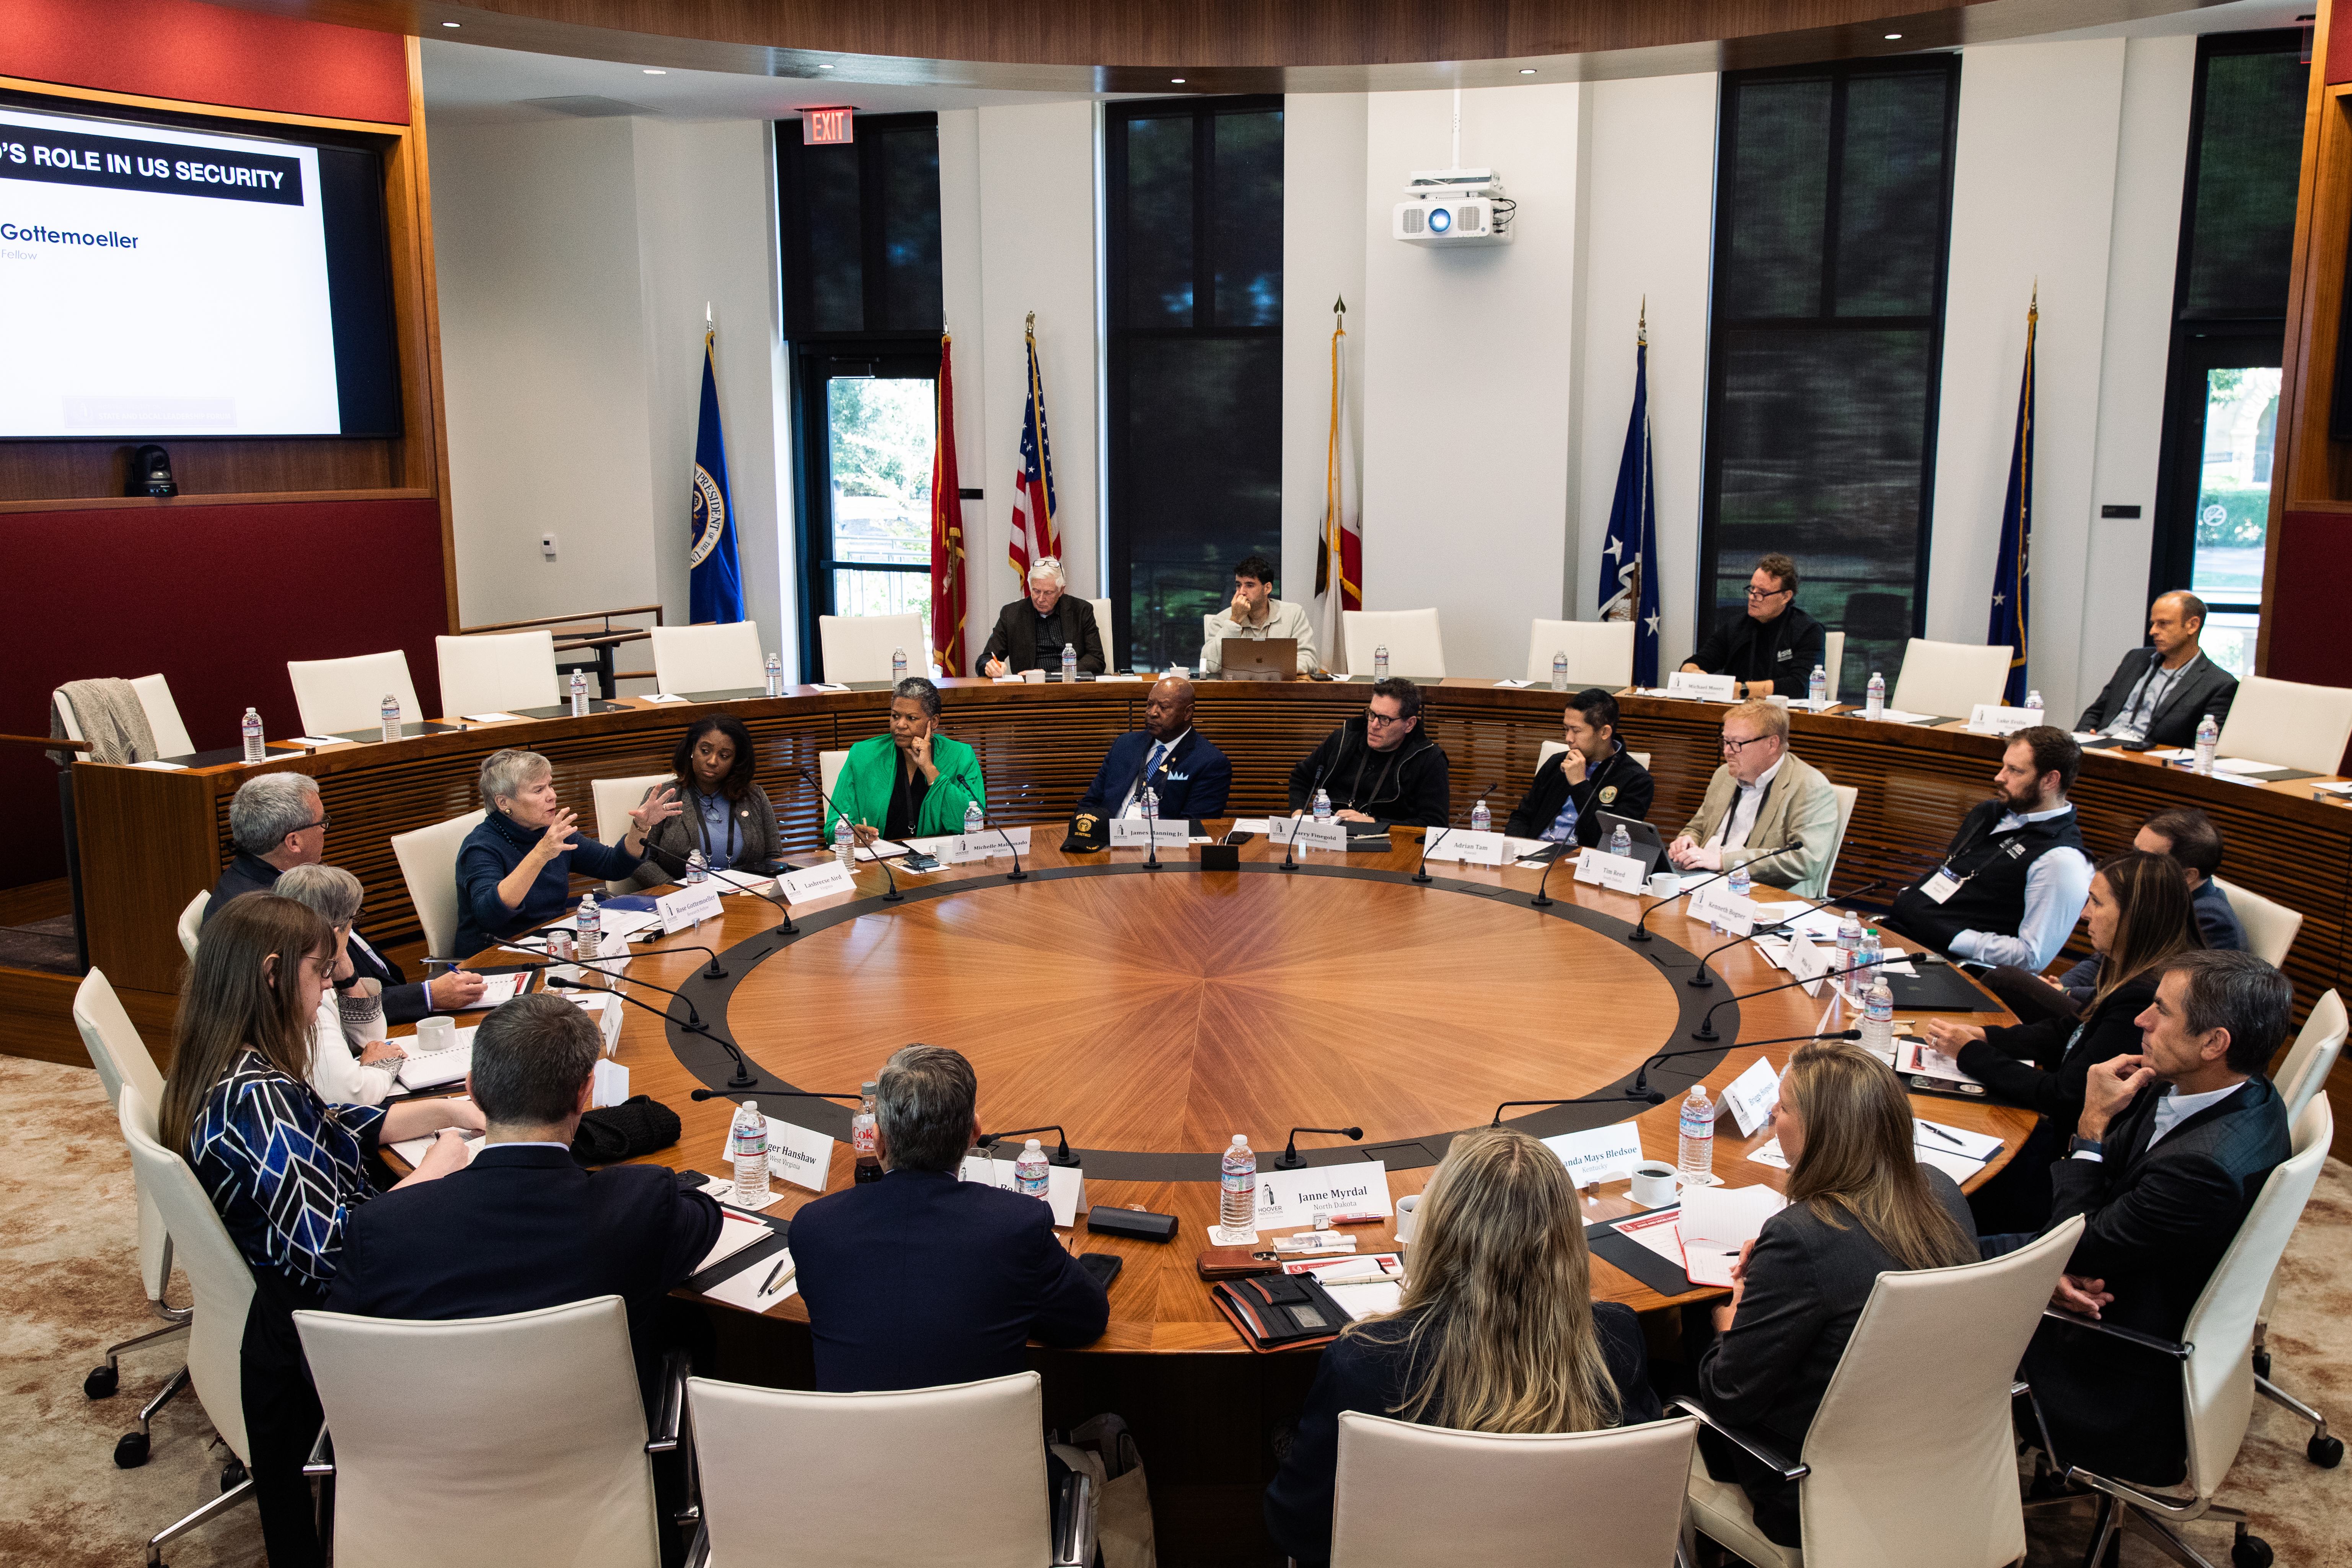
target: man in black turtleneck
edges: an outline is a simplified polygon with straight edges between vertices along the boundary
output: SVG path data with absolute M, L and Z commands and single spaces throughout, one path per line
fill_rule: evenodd
M 1390 678 L 1375 683 L 1366 714 L 1350 720 L 1292 769 L 1287 788 L 1291 811 L 1311 810 L 1317 784 L 1330 795 L 1337 819 L 1353 823 L 1444 826 L 1450 819 L 1450 764 L 1444 750 L 1419 731 L 1421 691 L 1410 679 Z

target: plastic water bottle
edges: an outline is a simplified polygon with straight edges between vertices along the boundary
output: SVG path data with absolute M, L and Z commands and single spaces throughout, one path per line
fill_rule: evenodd
M 243 747 L 243 759 L 247 763 L 257 763 L 266 760 L 263 723 L 256 709 L 249 707 L 245 711 L 240 725 Z
M 1882 673 L 1874 670 L 1869 679 L 1866 693 L 1865 718 L 1872 721 L 1883 719 L 1886 696 L 1886 685 Z
M 1492 830 L 1492 816 L 1486 801 L 1482 797 L 1474 803 L 1469 820 L 1469 831 L 1475 833 L 1486 833 Z
M 977 801 L 969 801 L 963 814 L 962 822 L 962 832 L 967 839 L 978 837 L 984 830 L 984 816 Z
M 2221 729 L 2212 714 L 2209 713 L 2202 718 L 2196 731 L 2193 770 L 2198 775 L 2209 775 L 2212 773 Z
M 1733 898 L 1745 899 L 1750 895 L 1752 889 L 1752 875 L 1748 864 L 1742 863 L 1732 869 L 1727 879 L 1728 890 Z
M 1883 942 L 1880 931 L 1875 927 L 1864 929 L 1856 957 L 1861 966 L 1855 978 L 1856 988 L 1866 989 L 1880 980 L 1884 961 Z
M 581 959 L 594 960 L 603 956 L 600 911 L 593 891 L 583 894 L 575 911 L 576 949 Z
M 1677 1168 L 1685 1177 L 1704 1179 L 1711 1174 L 1714 1148 L 1716 1110 L 1703 1084 L 1694 1084 L 1679 1110 L 1679 1146 Z
M 730 1128 L 730 1152 L 734 1176 L 733 1202 L 740 1206 L 755 1208 L 765 1205 L 771 1196 L 767 1121 L 754 1100 L 741 1102 Z
M 1893 1016 L 1894 1001 L 1890 986 L 1883 977 L 1874 977 L 1866 993 L 1864 1012 L 1861 1024 L 1863 1047 L 1892 1066 L 1895 1056 Z
M 766 657 L 764 668 L 765 674 L 765 694 L 771 698 L 782 696 L 783 687 L 780 653 L 772 650 Z
M 908 656 L 904 647 L 895 647 L 892 655 L 892 672 L 891 677 L 894 686 L 908 678 Z
M 1065 642 L 1061 656 L 1061 677 L 1064 683 L 1076 683 L 1078 672 L 1078 655 L 1074 644 Z
M 583 669 L 574 669 L 571 675 L 569 684 L 570 714 L 574 718 L 587 716 L 590 710 L 587 678 Z
M 1377 646 L 1374 651 L 1374 677 L 1376 680 L 1388 679 L 1390 671 L 1390 657 L 1388 648 L 1384 643 Z
M 1818 663 L 1812 670 L 1808 681 L 1808 700 L 1815 705 L 1822 705 L 1826 703 L 1828 692 L 1828 679 L 1825 668 Z
M 1140 816 L 1147 823 L 1156 822 L 1160 815 L 1160 800 L 1156 790 L 1147 784 L 1139 794 L 1138 804 Z
M 708 861 L 702 851 L 698 848 L 690 851 L 685 862 L 682 884 L 686 886 L 694 886 L 707 882 L 709 876 Z
M 403 729 L 402 707 L 396 696 L 389 693 L 383 697 L 380 705 L 383 741 L 386 742 L 396 742 L 402 738 Z
M 835 855 L 837 862 L 845 870 L 854 869 L 855 858 L 855 841 L 848 824 L 845 819 L 835 824 Z
M 1863 930 L 1857 917 L 1850 910 L 1842 915 L 1838 928 L 1836 966 L 1837 983 L 1842 989 L 1852 988 L 1855 983 L 1853 967 L 1859 962 L 1863 939 Z
M 1631 855 L 1632 844 L 1629 829 L 1621 822 L 1614 829 L 1610 838 L 1608 852 L 1613 856 L 1624 857 Z
M 1563 650 L 1555 652 L 1550 669 L 1550 689 L 1556 692 L 1565 692 L 1568 689 L 1568 673 L 1569 668 L 1567 656 Z
M 1027 1139 L 1024 1148 L 1014 1163 L 1015 1191 L 1050 1204 L 1050 1185 L 1049 1166 L 1038 1138 Z
M 854 1159 L 853 1183 L 862 1184 L 879 1180 L 883 1174 L 878 1152 L 876 1099 L 878 1086 L 874 1080 L 861 1083 L 861 1104 L 851 1123 L 851 1142 Z
M 1318 823 L 1329 822 L 1333 816 L 1333 808 L 1328 791 L 1318 788 L 1312 803 L 1312 816 Z
M 1244 1134 L 1235 1134 L 1222 1159 L 1220 1225 L 1229 1229 L 1255 1229 L 1255 1161 Z
M 2037 690 L 2029 690 L 2023 705 L 2025 710 L 2038 715 L 2043 711 L 2044 705 L 2042 694 Z

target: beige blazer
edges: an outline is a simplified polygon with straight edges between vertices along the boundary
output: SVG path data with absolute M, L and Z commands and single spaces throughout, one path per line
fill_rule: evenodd
M 1745 861 L 1756 881 L 1789 889 L 1803 899 L 1817 900 L 1827 896 L 1826 883 L 1838 841 L 1839 805 L 1827 778 L 1791 752 L 1785 755 L 1748 836 L 1749 847 L 1724 850 L 1726 868 Z M 1727 766 L 1717 767 L 1698 810 L 1681 833 L 1703 845 L 1711 837 L 1732 805 L 1736 785 Z M 1801 847 L 1775 855 L 1763 851 L 1801 838 Z

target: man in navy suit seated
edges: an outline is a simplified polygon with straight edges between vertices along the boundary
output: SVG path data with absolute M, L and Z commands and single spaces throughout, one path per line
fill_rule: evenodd
M 1034 1197 L 958 1178 L 961 1158 L 980 1136 L 973 1068 L 955 1049 L 916 1044 L 895 1052 L 877 1080 L 877 1151 L 888 1171 L 882 1180 L 828 1194 L 803 1207 L 792 1222 L 792 1250 L 811 1324 L 816 1388 L 827 1392 L 893 1391 L 957 1384 L 1021 1373 L 1030 1338 L 1058 1347 L 1082 1346 L 1101 1335 L 1108 1322 L 1108 1295 L 1053 1234 L 1051 1208 Z
M 1232 782 L 1232 763 L 1225 754 L 1192 727 L 1195 691 L 1190 680 L 1171 675 L 1156 682 L 1147 697 L 1144 727 L 1114 742 L 1098 773 L 1077 803 L 1076 815 L 1102 820 L 1140 814 L 1140 795 L 1146 783 L 1158 793 L 1160 816 L 1171 819 L 1196 820 L 1223 816 Z
M 602 1031 L 580 1007 L 562 995 L 541 993 L 511 999 L 490 1013 L 475 1032 L 468 1089 L 487 1121 L 487 1142 L 469 1165 L 438 1181 L 401 1187 L 353 1210 L 347 1222 L 341 1263 L 324 1305 L 332 1311 L 383 1318 L 438 1321 L 528 1311 L 614 1293 L 625 1300 L 640 1384 L 654 1412 L 664 1331 L 659 1320 L 669 1291 L 693 1272 L 718 1237 L 722 1212 L 699 1188 L 702 1178 L 651 1165 L 622 1164 L 590 1172 L 574 1163 L 570 1143 L 591 1100 L 593 1070 L 604 1046 Z

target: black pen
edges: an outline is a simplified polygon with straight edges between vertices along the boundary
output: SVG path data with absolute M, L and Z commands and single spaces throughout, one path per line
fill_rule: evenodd
M 1923 1121 L 1915 1123 L 1917 1128 L 1933 1133 L 1956 1146 L 1965 1149 L 1966 1145 L 1961 1139 L 1936 1125 Z
M 779 1257 L 775 1266 L 761 1287 L 759 1293 L 761 1297 L 774 1289 L 778 1282 L 780 1275 L 784 1275 L 791 1265 L 790 1254 L 786 1253 Z

